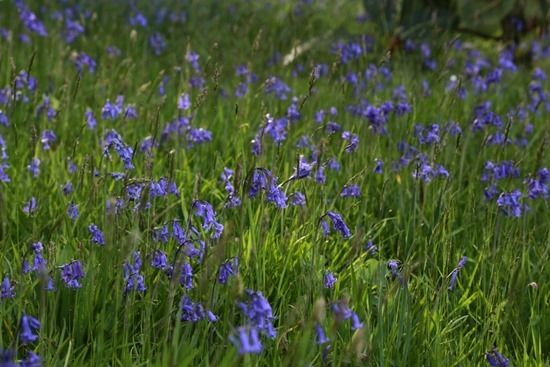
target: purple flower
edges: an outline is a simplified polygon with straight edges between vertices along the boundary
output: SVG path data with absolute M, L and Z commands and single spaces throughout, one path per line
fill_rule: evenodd
M 267 194 L 266 200 L 275 204 L 276 207 L 282 209 L 287 207 L 287 197 L 285 193 L 279 186 L 272 182 L 272 183 L 269 187 Z M 272 180 L 275 181 L 275 179 Z
M 9 126 L 9 120 L 7 115 L 1 110 L 0 111 L 0 125 L 7 127 Z
M 56 134 L 51 130 L 44 130 L 41 135 L 41 142 L 43 146 L 43 150 L 48 150 L 51 148 L 50 144 L 54 144 L 57 139 Z
M 88 128 L 92 130 L 96 128 L 97 122 L 96 118 L 95 118 L 92 110 L 88 108 L 87 108 L 85 112 L 85 120 L 88 126 Z
M 15 361 L 15 353 L 14 351 L 10 349 L 4 350 L 0 348 L 0 367 L 19 367 L 19 366 Z
M 74 60 L 74 62 L 76 69 L 80 72 L 84 71 L 84 69 L 88 69 L 88 72 L 92 74 L 96 71 L 97 65 L 96 61 L 89 55 L 87 53 L 83 52 L 79 52 L 76 56 Z
M 40 159 L 36 158 L 33 158 L 29 164 L 28 163 L 27 168 L 34 178 L 38 177 L 40 173 L 40 163 L 41 163 Z
M 510 365 L 509 360 L 505 357 L 495 348 L 494 348 L 490 351 L 485 353 L 486 360 L 489 364 L 492 367 L 509 367 Z
M 6 275 L 3 280 L 1 285 L 0 286 L 0 299 L 9 299 L 7 298 L 13 299 L 15 296 L 15 292 L 14 290 L 15 288 L 11 283 L 8 277 Z
M 105 134 L 104 139 L 104 155 L 109 156 L 109 150 L 112 146 L 116 152 L 124 163 L 124 167 L 126 170 L 130 170 L 134 168 L 132 161 L 134 151 L 131 147 L 124 143 L 121 136 L 114 130 L 110 130 Z
M 166 47 L 166 40 L 163 35 L 158 32 L 153 33 L 149 38 L 149 45 L 152 49 L 155 55 L 159 55 L 163 52 Z
M 229 337 L 230 341 L 237 347 L 239 355 L 250 354 L 257 354 L 261 353 L 262 349 L 262 345 L 260 340 L 258 328 L 254 327 L 240 327 Z
M 370 240 L 366 242 L 365 248 L 365 252 L 368 254 L 374 255 L 377 253 L 378 249 L 376 245 Z
M 84 31 L 84 27 L 78 22 L 70 19 L 66 19 L 65 22 L 65 29 L 63 32 L 63 36 L 65 40 L 66 43 L 70 44 L 74 42 Z
M 348 131 L 344 131 L 342 134 L 342 139 L 343 139 L 348 142 L 348 144 L 345 148 L 346 153 L 351 153 L 355 151 L 357 149 L 359 142 L 359 136 Z
M 23 212 L 28 215 L 33 215 L 31 214 L 35 213 L 38 208 L 37 201 L 35 197 L 31 197 L 23 206 Z
M 78 259 L 67 264 L 61 266 L 61 276 L 63 280 L 68 288 L 81 288 L 80 280 L 85 276 L 84 271 L 81 263 Z
M 143 276 L 140 272 L 142 264 L 140 253 L 135 250 L 132 254 L 132 258 L 133 262 L 126 261 L 123 266 L 124 277 L 125 283 L 125 287 L 124 294 L 127 295 L 130 291 L 145 292 L 146 290 L 145 282 Z
M 75 220 L 78 218 L 79 214 L 78 206 L 75 203 L 71 202 L 68 207 L 67 210 L 67 215 L 68 215 L 70 219 Z
M 21 367 L 41 367 L 43 366 L 41 357 L 30 350 L 27 354 L 26 358 L 21 361 Z M 9 367 L 7 366 L 3 366 L 2 364 L 2 367 Z
M 250 326 L 258 329 L 263 334 L 272 339 L 274 339 L 277 333 L 273 325 L 274 318 L 271 307 L 268 301 L 261 292 L 254 291 L 249 289 L 245 291 L 246 297 L 245 302 L 239 302 L 238 305 L 248 322 Z
M 152 267 L 157 269 L 164 270 L 168 268 L 168 259 L 166 254 L 162 251 L 157 249 L 154 253 L 153 257 L 151 261 L 151 265 Z
M 190 146 L 192 146 L 196 144 L 200 144 L 212 141 L 212 132 L 203 128 L 190 128 L 187 134 L 187 140 Z
M 515 190 L 511 192 L 502 192 L 498 198 L 496 202 L 501 211 L 504 215 L 519 218 L 526 209 L 527 211 L 527 206 L 521 202 L 523 195 L 520 190 Z
M 200 55 L 197 53 L 192 51 L 188 51 L 186 54 L 185 58 L 186 60 L 192 67 L 196 73 L 200 73 L 201 69 L 200 68 L 199 61 Z
M 340 194 L 341 197 L 349 197 L 356 198 L 360 196 L 360 188 L 358 185 L 354 184 L 349 184 L 351 185 L 345 185 L 342 190 Z
M 205 312 L 204 308 L 201 304 L 197 302 L 193 302 L 191 298 L 187 295 L 184 295 L 181 300 L 180 308 L 182 312 L 181 315 L 181 321 L 192 322 L 197 322 L 205 318 Z
M 202 228 L 206 231 L 213 230 L 212 238 L 216 239 L 220 237 L 224 229 L 224 226 L 216 220 L 216 214 L 212 207 L 209 203 L 205 201 L 201 201 L 197 200 L 193 204 L 195 211 L 195 215 L 203 219 Z
M 93 243 L 97 244 L 98 245 L 103 245 L 105 244 L 103 232 L 100 230 L 98 226 L 94 224 L 89 224 L 88 229 L 92 237 L 91 239 Z
M 306 199 L 305 195 L 300 192 L 295 192 L 290 195 L 291 203 L 294 206 L 304 206 L 306 203 Z
M 25 3 L 21 0 L 16 2 L 16 4 L 19 14 L 20 19 L 25 26 L 32 32 L 37 34 L 42 37 L 49 35 L 43 23 L 38 18 L 35 13 L 30 10 Z
M 334 229 L 340 233 L 344 239 L 351 237 L 351 232 L 343 220 L 341 215 L 337 213 L 332 211 L 328 211 L 326 214 L 332 222 Z
M 414 133 L 418 140 L 421 145 L 431 145 L 436 144 L 440 142 L 440 128 L 438 124 L 433 124 L 427 126 L 417 125 L 415 126 Z
M 315 323 L 316 342 L 319 346 L 320 345 L 330 342 L 330 339 L 327 337 L 323 328 L 319 323 Z
M 329 271 L 327 271 L 324 275 L 324 287 L 328 289 L 329 289 L 333 288 L 337 280 L 333 272 Z
M 29 315 L 23 314 L 21 318 L 20 331 L 19 337 L 22 343 L 25 344 L 31 343 L 37 341 L 39 336 L 33 333 L 40 329 L 41 325 L 39 321 L 35 318 Z
M 227 260 L 219 266 L 218 273 L 218 282 L 225 285 L 228 281 L 231 276 L 235 276 L 237 274 L 238 270 L 239 261 L 237 257 L 232 258 Z
M 187 93 L 183 93 L 179 95 L 177 101 L 177 108 L 180 110 L 186 111 L 187 110 L 191 107 L 191 103 L 189 95 Z
M 387 266 L 390 271 L 392 279 L 395 279 L 400 277 L 399 270 L 399 264 L 400 264 L 398 260 L 390 260 L 387 262 Z
M 448 288 L 449 292 L 450 291 L 454 290 L 458 278 L 458 274 L 460 271 L 465 265 L 468 260 L 467 256 L 463 256 L 459 261 L 456 268 L 451 272 L 450 276 L 450 280 Z
M 193 270 L 191 264 L 185 262 L 181 264 L 180 269 L 179 276 L 180 274 L 180 284 L 186 289 L 192 289 L 193 287 Z
M 272 94 L 280 100 L 287 100 L 287 94 L 291 93 L 291 88 L 280 79 L 274 76 L 272 76 L 266 80 L 265 85 L 265 90 L 264 88 L 266 94 Z

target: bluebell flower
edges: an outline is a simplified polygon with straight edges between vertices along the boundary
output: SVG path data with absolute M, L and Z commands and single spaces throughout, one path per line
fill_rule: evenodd
M 220 265 L 218 271 L 218 277 L 217 279 L 220 284 L 227 284 L 230 277 L 234 276 L 238 273 L 238 269 L 239 261 L 237 257 L 232 258 L 227 260 Z
M 440 128 L 438 124 L 431 124 L 433 125 L 424 126 L 420 125 L 416 125 L 414 129 L 414 134 L 417 139 L 421 145 L 431 145 L 436 144 L 440 142 Z
M 19 367 L 19 366 L 15 361 L 15 353 L 12 349 L 8 349 L 6 350 L 0 348 L 0 367 Z
M 103 107 L 102 108 L 102 118 L 105 120 L 112 120 L 116 119 L 121 112 L 119 107 L 115 104 L 111 103 L 109 99 L 107 99 Z
M 28 344 L 37 341 L 39 337 L 37 334 L 33 334 L 40 329 L 41 325 L 38 319 L 31 316 L 24 314 L 21 316 L 20 331 L 19 337 L 23 345 L 24 344 Z
M 162 226 L 158 228 L 154 228 L 152 232 L 152 237 L 155 242 L 167 243 L 170 237 L 170 234 L 167 225 L 162 225 Z
M 190 146 L 192 146 L 198 144 L 202 144 L 207 142 L 212 141 L 212 132 L 206 129 L 202 128 L 192 128 L 188 130 L 187 136 L 187 140 Z
M 31 215 L 37 211 L 38 207 L 37 201 L 35 197 L 31 197 L 23 206 L 23 212 L 28 215 Z
M 376 159 L 375 162 L 376 164 L 374 169 L 373 172 L 377 174 L 382 174 L 383 172 L 383 166 L 384 164 L 382 160 L 378 159 Z
M 74 189 L 73 185 L 71 181 L 69 181 L 65 183 L 62 188 L 62 191 L 64 195 L 70 195 L 72 192 L 73 194 Z
M 491 161 L 486 161 L 483 172 L 481 178 L 482 181 L 499 180 L 510 178 L 516 178 L 520 177 L 520 172 L 519 170 L 512 161 L 503 161 L 499 163 L 495 163 Z
M 361 196 L 360 187 L 356 184 L 350 184 L 344 186 L 340 194 L 341 197 L 348 197 L 357 198 Z
M 290 199 L 291 205 L 296 206 L 304 206 L 306 203 L 306 198 L 304 194 L 298 191 L 296 192 L 295 192 L 290 195 Z
M 340 232 L 340 233 L 344 239 L 351 237 L 351 232 L 345 223 L 341 215 L 338 213 L 331 211 L 327 211 L 326 215 L 331 221 L 333 226 L 336 231 Z
M 109 148 L 113 147 L 123 162 L 125 170 L 131 170 L 135 168 L 132 162 L 133 156 L 133 148 L 124 143 L 121 136 L 114 130 L 110 130 L 105 134 L 104 139 L 104 155 L 109 155 Z
M 26 358 L 21 361 L 21 367 L 42 367 L 43 365 L 41 357 L 35 353 L 31 351 L 30 350 L 27 354 Z M 1 366 L 4 367 L 8 367 L 6 366 Z
M 271 94 L 280 100 L 286 100 L 288 94 L 292 92 L 291 88 L 285 83 L 280 79 L 274 76 L 272 76 L 266 80 L 265 85 L 265 90 L 264 88 L 266 94 Z
M 200 65 L 199 62 L 200 55 L 197 53 L 193 51 L 188 51 L 185 56 L 186 61 L 189 63 L 196 73 L 200 73 L 201 71 Z
M 524 204 L 522 202 L 523 195 L 521 191 L 517 189 L 511 192 L 502 192 L 497 199 L 497 205 L 501 210 L 504 215 L 519 218 L 526 209 L 527 211 L 527 206 Z
M 76 68 L 79 72 L 83 72 L 86 68 L 87 69 L 89 73 L 93 74 L 96 70 L 97 66 L 96 62 L 91 56 L 84 52 L 78 52 L 75 57 L 74 60 L 74 64 Z
M 352 312 L 350 320 L 351 320 L 351 330 L 356 330 L 361 328 L 365 325 L 361 321 L 357 313 L 353 312 Z
M 3 279 L 2 283 L 0 286 L 0 299 L 9 299 L 7 298 L 13 299 L 15 296 L 15 287 L 11 284 L 10 280 L 6 275 Z
M 149 38 L 149 45 L 152 49 L 155 55 L 160 55 L 165 49 L 167 45 L 165 37 L 160 33 L 158 32 L 154 32 Z
M 399 265 L 400 265 L 399 261 L 395 260 L 390 260 L 387 262 L 387 266 L 390 271 L 390 272 L 392 279 L 395 279 L 400 277 L 399 270 Z
M 191 264 L 185 262 L 181 264 L 179 272 L 180 279 L 180 285 L 181 285 L 186 289 L 192 289 L 193 287 L 193 270 Z
M 530 199 L 543 198 L 545 199 L 549 197 L 549 190 L 548 183 L 550 180 L 550 172 L 547 168 L 543 168 L 539 170 L 536 178 L 528 178 L 525 182 L 528 188 L 528 195 Z
M 182 312 L 181 316 L 181 320 L 184 321 L 196 322 L 203 319 L 205 315 L 203 306 L 199 303 L 193 302 L 189 296 L 185 295 L 182 298 L 180 307 Z
M 330 339 L 327 337 L 325 332 L 323 328 L 319 323 L 315 323 L 316 342 L 319 346 L 320 345 L 330 342 Z
M 325 167 L 321 165 L 318 165 L 315 177 L 316 182 L 320 184 L 324 184 L 326 182 Z
M 206 231 L 212 231 L 212 238 L 216 239 L 220 237 L 224 229 L 224 226 L 216 220 L 216 214 L 212 207 L 209 203 L 205 201 L 200 201 L 198 200 L 193 203 L 193 207 L 195 210 L 195 215 L 203 219 L 202 228 Z
M 38 18 L 35 13 L 30 10 L 25 3 L 21 0 L 16 2 L 16 4 L 19 14 L 20 19 L 25 26 L 32 32 L 42 37 L 47 37 L 48 33 L 43 23 Z
M 352 311 L 347 302 L 343 301 L 339 301 L 331 304 L 331 309 L 339 323 L 350 319 L 351 325 L 351 329 L 356 330 L 364 326 L 356 312 Z
M 52 144 L 56 142 L 57 138 L 56 134 L 51 130 L 44 130 L 41 135 L 41 142 L 43 146 L 43 150 L 50 150 Z
M 85 120 L 87 124 L 89 129 L 93 130 L 97 126 L 97 122 L 96 118 L 95 118 L 92 110 L 88 108 L 87 108 L 85 112 Z
M 277 184 L 272 182 L 269 187 L 267 191 L 267 194 L 266 199 L 268 202 L 272 202 L 276 207 L 282 209 L 287 207 L 287 197 L 284 191 Z
M 450 291 L 454 290 L 458 278 L 458 274 L 460 271 L 465 265 L 468 260 L 467 256 L 463 256 L 459 261 L 456 268 L 451 272 L 450 276 L 450 280 L 448 288 Z
M 27 168 L 34 178 L 36 178 L 39 176 L 40 172 L 40 163 L 41 163 L 40 159 L 36 158 L 33 158 L 29 164 L 28 163 Z
M 378 250 L 377 246 L 372 242 L 374 241 L 369 240 L 365 245 L 365 252 L 368 254 L 374 255 L 376 254 Z
M 333 272 L 329 271 L 326 271 L 324 275 L 324 288 L 328 288 L 329 289 L 333 288 L 337 280 Z
M 74 42 L 83 32 L 84 34 L 84 27 L 77 21 L 72 20 L 70 19 L 66 19 L 65 22 L 65 28 L 63 32 L 63 37 L 66 43 L 70 44 Z
M 346 153 L 351 153 L 355 151 L 358 147 L 359 141 L 358 135 L 352 133 L 348 131 L 344 131 L 342 134 L 342 139 L 343 139 L 348 142 L 348 144 L 345 148 Z
M 238 305 L 247 320 L 248 324 L 254 328 L 258 328 L 261 333 L 270 338 L 274 339 L 277 333 L 273 325 L 274 318 L 271 307 L 268 301 L 260 291 L 245 290 L 246 298 L 245 302 L 239 302 Z
M 184 230 L 181 226 L 178 221 L 174 221 L 172 225 L 172 233 L 173 237 L 178 245 L 183 245 L 187 240 L 187 236 Z
M 191 103 L 189 95 L 187 93 L 183 93 L 179 95 L 177 101 L 177 108 L 180 110 L 186 111 L 187 110 L 191 107 Z
M 88 229 L 92 237 L 91 239 L 93 243 L 97 244 L 98 245 L 104 245 L 105 243 L 103 232 L 100 230 L 98 226 L 94 224 L 89 224 Z
M 510 363 L 508 359 L 501 354 L 496 348 L 494 348 L 490 351 L 485 353 L 486 360 L 491 367 L 509 367 Z
M 61 276 L 63 280 L 68 288 L 80 288 L 81 286 L 80 282 L 84 277 L 85 274 L 81 263 L 78 259 L 67 264 L 61 265 Z
M 124 108 L 124 112 L 123 114 L 125 119 L 128 120 L 132 120 L 137 118 L 138 117 L 138 113 L 135 105 L 131 104 L 127 104 Z
M 9 126 L 9 120 L 7 115 L 1 110 L 0 111 L 0 125 L 7 127 Z
M 151 264 L 152 267 L 157 269 L 164 270 L 169 266 L 168 262 L 168 258 L 166 254 L 162 251 L 157 249 L 154 253 L 150 264 Z
M 257 354 L 261 353 L 263 347 L 260 340 L 258 328 L 254 327 L 238 327 L 235 331 L 229 338 L 232 343 L 236 346 L 240 355 L 249 354 Z
M 67 215 L 68 215 L 70 219 L 75 220 L 78 218 L 79 214 L 78 206 L 75 203 L 71 202 L 68 207 L 67 210 Z
M 139 252 L 135 251 L 132 254 L 132 262 L 126 261 L 123 266 L 124 278 L 125 284 L 125 288 L 124 293 L 125 295 L 132 291 L 142 292 L 146 291 L 145 281 L 143 276 L 140 272 L 142 264 L 141 256 Z
M 147 27 L 148 23 L 148 22 L 147 18 L 140 12 L 138 11 L 131 15 L 129 19 L 129 23 L 132 27 L 139 26 L 143 27 L 143 28 Z

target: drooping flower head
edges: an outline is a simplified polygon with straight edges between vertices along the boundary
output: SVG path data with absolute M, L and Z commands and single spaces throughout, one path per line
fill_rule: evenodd
M 31 316 L 24 314 L 21 316 L 20 331 L 19 337 L 22 343 L 25 344 L 31 343 L 37 341 L 39 337 L 35 332 L 40 329 L 41 323 L 37 319 Z

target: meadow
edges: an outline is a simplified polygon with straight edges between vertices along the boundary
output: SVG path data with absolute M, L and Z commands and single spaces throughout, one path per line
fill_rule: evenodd
M 0 1 L 0 367 L 83 366 L 550 366 L 550 81 L 550 36 L 533 33 L 520 40 L 503 42 L 444 32 L 397 38 L 380 31 L 358 1 L 212 1 Z

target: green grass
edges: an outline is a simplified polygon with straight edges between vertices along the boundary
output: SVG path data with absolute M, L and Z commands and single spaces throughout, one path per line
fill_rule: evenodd
M 10 118 L 10 127 L 0 126 L 0 133 L 6 142 L 11 183 L 0 183 L 0 274 L 15 283 L 16 298 L 0 300 L 0 347 L 16 349 L 19 360 L 30 349 L 42 356 L 45 366 L 354 366 L 486 366 L 484 354 L 495 346 L 516 366 L 550 366 L 550 220 L 548 200 L 529 201 L 531 209 L 520 218 L 507 217 L 483 197 L 484 182 L 479 181 L 486 161 L 514 160 L 521 171 L 521 178 L 503 180 L 499 185 L 503 190 L 526 189 L 521 180 L 550 164 L 547 111 L 527 116 L 535 128 L 526 146 L 485 144 L 490 132 L 471 132 L 474 107 L 489 99 L 512 138 L 523 130 L 522 122 L 505 116 L 511 109 L 529 104 L 528 89 L 533 65 L 550 71 L 548 60 L 533 60 L 534 65 L 518 64 L 518 73 L 505 73 L 501 82 L 478 95 L 470 87 L 464 101 L 445 89 L 450 76 L 460 72 L 466 52 L 442 46 L 450 34 L 430 39 L 439 68 L 434 72 L 423 70 L 421 57 L 398 49 L 389 57 L 385 51 L 389 41 L 380 37 L 372 24 L 354 22 L 361 2 L 323 2 L 305 8 L 304 15 L 294 15 L 291 3 L 232 1 L 219 5 L 214 1 L 191 1 L 169 6 L 188 12 L 185 23 L 156 25 L 151 16 L 149 29 L 137 28 L 134 37 L 127 21 L 130 7 L 120 4 L 84 2 L 94 15 L 83 21 L 87 31 L 69 46 L 62 41 L 62 24 L 37 11 L 38 3 L 27 3 L 44 20 L 50 34 L 46 39 L 31 34 L 32 45 L 23 45 L 16 37 L 24 29 L 12 2 L 0 2 L 0 25 L 13 30 L 12 41 L 0 40 L 0 86 L 12 85 L 18 72 L 26 69 L 39 83 L 28 104 L 19 102 L 0 107 Z M 208 239 L 205 261 L 195 267 L 194 288 L 188 292 L 148 264 L 155 249 L 161 248 L 172 256 L 177 246 L 174 241 L 160 245 L 152 240 L 152 229 L 176 219 L 200 227 L 191 207 L 194 199 L 210 201 L 225 229 L 219 241 Z M 294 146 L 304 133 L 319 150 L 323 160 L 337 156 L 342 170 L 328 171 L 325 185 L 312 179 L 294 180 L 283 186 L 288 194 L 299 190 L 307 196 L 307 206 L 279 209 L 261 197 L 248 198 L 249 175 L 256 166 L 269 169 L 282 182 L 292 175 L 300 153 L 308 157 L 310 150 Z M 273 341 L 262 336 L 262 354 L 240 356 L 228 338 L 245 320 L 237 305 L 245 289 L 261 290 L 272 306 L 278 336 Z M 182 141 L 167 140 L 149 156 L 139 152 L 140 141 L 148 135 L 159 138 L 165 124 L 177 116 L 176 95 L 185 91 L 192 95 L 193 126 L 206 128 L 214 134 L 211 142 L 189 148 Z M 405 85 L 412 112 L 401 117 L 390 115 L 387 135 L 374 135 L 367 122 L 346 112 L 346 107 L 364 98 L 375 106 L 392 97 L 393 87 Z M 175 181 L 181 195 L 154 199 L 147 210 L 107 210 L 106 202 L 122 197 L 129 182 L 157 180 L 162 177 Z M 285 141 L 278 147 L 266 135 L 261 156 L 252 156 L 250 144 L 266 115 L 283 116 L 293 94 L 303 101 L 300 121 L 291 124 Z M 395 146 L 403 139 L 449 170 L 451 177 L 426 183 L 413 178 L 414 164 L 395 173 L 391 163 L 401 157 Z M 115 182 L 109 173 L 123 171 L 123 164 L 113 151 L 111 161 L 102 154 L 101 140 L 108 129 L 115 129 L 136 152 L 127 179 Z M 336 106 L 338 113 L 334 120 L 361 139 L 357 151 L 349 155 L 339 134 L 329 135 L 314 120 L 315 111 Z M 464 133 L 458 138 L 443 133 L 441 143 L 430 147 L 417 145 L 413 125 L 451 122 L 459 123 Z M 21 272 L 22 260 L 30 256 L 30 244 L 41 240 L 56 292 L 43 291 L 45 277 Z M 347 65 L 340 62 L 340 56 L 329 51 L 335 41 L 355 39 L 363 33 L 375 36 L 373 49 Z M 134 251 L 141 251 L 147 292 L 124 295 L 123 264 Z M 370 64 L 390 67 L 393 77 L 388 81 L 379 75 L 380 91 L 372 84 L 358 95 L 344 79 L 349 71 L 364 72 Z M 138 108 L 138 120 L 102 121 L 100 107 L 120 94 Z M 214 312 L 219 322 L 181 322 L 180 299 L 185 292 Z M 318 220 L 329 210 L 340 212 L 354 235 L 346 241 L 337 232 L 323 238 Z M 39 342 L 25 346 L 17 341 L 21 314 L 35 315 L 42 323 Z M 234 98 L 234 67 L 244 63 L 260 77 L 244 98 Z M 86 273 L 79 290 L 65 288 L 58 265 L 81 259 Z M 345 299 L 365 324 L 354 333 L 347 322 L 340 324 L 330 310 L 330 303 Z M 225 166 L 236 170 L 235 188 L 242 199 L 242 207 L 223 209 L 227 195 L 219 178 Z M 289 66 L 266 66 L 275 52 L 288 53 L 293 47 L 315 38 L 313 46 Z M 184 56 L 189 49 L 199 53 L 206 85 L 201 92 L 188 86 L 192 71 Z M 285 102 L 264 94 L 264 80 L 273 74 L 281 78 L 294 90 Z M 225 286 L 216 282 L 218 266 L 233 255 L 240 258 L 239 274 Z M 96 73 L 78 73 L 71 60 L 74 51 L 84 51 L 99 61 Z M 148 47 L 148 36 L 157 29 L 167 38 L 168 48 L 158 57 Z M 51 98 L 58 115 L 51 122 L 35 113 L 45 93 Z M 314 322 L 321 322 L 331 341 L 328 353 L 315 343 Z M 449 275 L 463 255 L 469 257 L 454 291 L 448 291 Z M 500 45 L 468 40 L 495 64 Z M 93 222 L 104 230 L 106 246 L 92 245 L 87 226 Z M 51 150 L 43 151 L 39 133 L 46 129 L 54 130 L 58 139 Z M 385 263 L 390 259 L 400 260 L 403 281 L 392 281 Z M 346 182 L 361 186 L 360 199 L 343 198 L 338 195 Z M 316 63 L 327 63 L 329 74 L 311 82 L 309 74 Z M 41 159 L 40 176 L 33 179 L 26 167 L 33 156 Z M 323 273 L 329 269 L 338 277 L 334 289 L 323 289 Z M 96 130 L 88 130 L 83 115 L 89 106 L 99 122 Z M 29 217 L 21 208 L 32 195 L 38 200 L 38 211 Z M 70 201 L 79 204 L 80 217 L 72 222 L 65 213 Z M 374 257 L 364 252 L 364 244 L 371 238 L 380 250 Z M 104 51 L 109 44 L 121 48 L 122 56 L 110 59 Z M 385 162 L 383 175 L 372 173 L 377 157 Z M 164 98 L 157 92 L 164 75 L 170 77 Z M 431 96 L 423 97 L 421 81 L 425 79 L 431 84 Z M 71 180 L 75 193 L 65 196 L 60 188 Z M 305 67 L 299 78 L 290 73 L 297 62 Z M 144 14 L 154 14 L 154 5 L 138 4 Z M 70 159 L 79 167 L 72 175 L 66 167 Z M 46 1 L 47 9 L 59 9 L 57 2 Z M 458 66 L 444 66 L 453 59 Z

